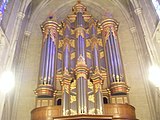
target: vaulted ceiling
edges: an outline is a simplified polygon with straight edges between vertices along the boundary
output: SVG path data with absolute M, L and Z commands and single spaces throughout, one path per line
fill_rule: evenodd
M 42 22 L 50 15 L 53 15 L 56 19 L 57 21 L 61 21 L 70 13 L 71 13 L 72 6 L 76 4 L 77 0 L 33 0 L 32 3 L 32 14 L 31 21 L 29 22 L 33 23 L 34 21 L 43 23 Z M 119 15 L 117 14 L 116 10 L 117 10 L 121 11 L 124 15 L 125 16 L 128 14 L 129 17 L 129 14 L 124 11 L 129 11 L 128 8 L 129 0 L 81 0 L 82 4 L 83 4 L 87 7 L 88 11 L 92 16 L 98 18 L 96 19 L 101 20 L 107 15 L 105 14 L 109 12 L 110 13 L 114 16 L 113 17 L 117 19 Z

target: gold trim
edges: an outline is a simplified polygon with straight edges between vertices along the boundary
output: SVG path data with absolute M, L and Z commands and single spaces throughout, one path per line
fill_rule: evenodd
M 76 96 L 70 95 L 70 103 L 76 102 Z

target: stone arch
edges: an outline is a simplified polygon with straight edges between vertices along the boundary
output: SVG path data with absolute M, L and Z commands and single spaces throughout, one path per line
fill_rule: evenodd
M 41 11 L 48 5 L 52 3 L 53 1 L 48 0 L 44 0 L 40 2 L 40 3 L 34 11 L 31 17 L 27 30 L 30 31 L 32 30 L 32 25 L 33 27 L 34 22 L 38 16 L 40 12 Z M 120 1 L 111 1 L 111 3 L 116 5 L 122 12 L 126 19 L 130 27 L 134 26 L 134 23 L 129 14 L 129 13 L 124 6 Z M 55 13 L 57 11 L 68 4 L 73 3 L 73 5 L 75 4 L 75 0 L 72 0 L 68 1 L 64 3 L 54 10 Z M 87 0 L 88 3 L 98 6 L 100 8 L 105 11 L 106 9 L 101 7 L 97 2 L 89 0 Z

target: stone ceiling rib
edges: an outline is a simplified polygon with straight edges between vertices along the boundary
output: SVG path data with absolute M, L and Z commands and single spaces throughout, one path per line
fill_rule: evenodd
M 56 0 L 34 0 L 33 3 L 33 7 L 34 12 L 32 14 L 29 25 L 28 29 L 29 31 L 31 30 L 35 20 L 36 21 L 38 20 L 36 19 L 43 21 L 47 18 L 50 12 L 52 12 L 59 20 L 60 21 L 68 15 L 71 11 L 72 6 L 76 3 L 76 0 L 70 0 L 66 2 L 66 0 L 58 0 L 56 3 Z M 89 12 L 95 17 L 99 19 L 101 19 L 101 15 L 102 16 L 104 15 L 106 11 L 110 10 L 111 9 L 109 8 L 114 6 L 119 8 L 122 12 L 126 18 L 127 19 L 129 18 L 129 13 L 125 12 L 128 10 L 124 9 L 127 7 L 125 6 L 124 5 L 124 1 L 123 0 L 110 1 L 99 0 L 95 1 L 91 0 L 82 0 L 82 3 L 86 5 L 88 9 Z M 132 20 L 128 20 L 126 20 L 129 22 Z M 109 6 L 109 4 L 111 5 L 113 6 Z M 113 12 L 111 11 L 110 11 L 111 13 Z M 130 22 L 129 24 L 131 24 Z M 46 12 L 43 12 L 44 11 Z

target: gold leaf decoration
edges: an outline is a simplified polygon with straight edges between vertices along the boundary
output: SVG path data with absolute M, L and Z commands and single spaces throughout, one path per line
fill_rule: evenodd
M 89 95 L 88 97 L 89 101 L 93 102 L 94 103 L 95 102 L 94 97 L 94 95 Z
M 71 29 L 71 34 L 73 35 L 74 34 L 74 30 Z
M 75 110 L 71 109 L 70 108 L 71 115 L 77 115 L 77 112 Z
M 59 35 L 63 36 L 63 31 L 61 29 L 59 32 Z
M 62 53 L 58 53 L 58 59 L 62 60 Z
M 90 52 L 86 52 L 86 54 L 87 58 L 91 59 L 92 57 L 91 58 L 91 53 Z
M 64 44 L 63 40 L 59 40 L 58 48 L 61 48 L 63 45 Z
M 75 40 L 71 40 L 70 43 L 71 47 L 75 48 Z
M 71 54 L 71 60 L 75 58 L 75 52 L 74 52 L 72 53 Z
M 86 39 L 86 47 L 88 47 L 92 44 L 90 44 L 90 39 Z
M 72 90 L 76 88 L 76 80 L 73 80 L 75 81 L 71 83 L 71 85 L 70 89 Z
M 91 81 L 89 79 L 88 82 L 88 88 L 89 88 L 93 90 L 93 85 Z
M 86 33 L 89 34 L 89 29 L 86 29 Z
M 89 114 L 95 114 L 95 108 L 93 108 L 89 110 Z
M 97 34 L 101 34 L 101 29 L 98 28 L 97 30 Z
M 98 39 L 98 42 L 99 46 L 103 47 L 103 43 L 102 39 Z
M 76 101 L 76 96 L 71 95 L 70 98 L 71 101 L 69 102 L 72 103 Z
M 101 51 L 100 54 L 100 59 L 104 57 L 104 51 Z

